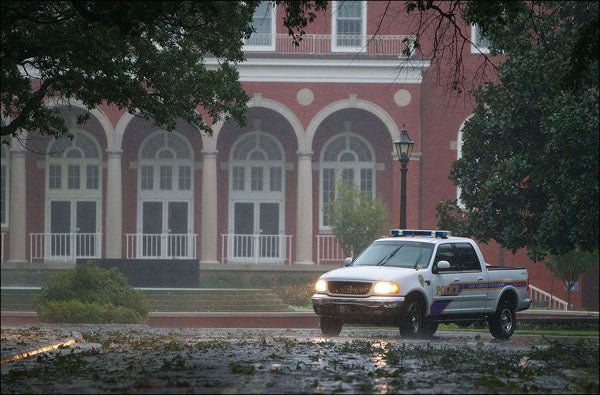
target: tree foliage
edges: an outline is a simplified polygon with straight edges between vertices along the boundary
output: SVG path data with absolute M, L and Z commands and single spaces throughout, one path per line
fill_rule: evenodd
M 235 65 L 244 61 L 243 40 L 253 32 L 252 18 L 259 1 L 246 1 L 5 1 L 1 2 L 1 99 L 3 122 L 0 135 L 17 137 L 21 131 L 36 130 L 59 137 L 69 133 L 56 107 L 46 106 L 45 99 L 79 100 L 89 110 L 104 102 L 154 121 L 162 129 L 173 130 L 177 118 L 196 124 L 206 133 L 211 133 L 210 124 L 233 117 L 244 125 L 248 98 L 241 86 Z M 315 11 L 326 8 L 325 2 L 291 1 L 277 1 L 286 11 L 285 24 L 293 40 L 301 40 L 305 26 L 315 18 Z M 218 67 L 207 66 L 204 59 L 209 56 L 217 59 Z M 86 116 L 81 116 L 77 122 L 85 121 Z
M 562 255 L 556 256 L 551 256 L 544 262 L 547 268 L 563 282 L 568 292 L 568 302 L 571 306 L 571 291 L 584 273 L 596 265 L 598 265 L 599 259 L 599 252 L 598 250 L 591 252 L 585 252 L 575 249 Z
M 487 83 L 475 93 L 477 105 L 473 115 L 464 125 L 462 156 L 452 167 L 451 178 L 461 189 L 461 198 L 468 221 L 468 232 L 483 242 L 493 238 L 511 251 L 526 247 L 532 260 L 542 260 L 546 254 L 560 255 L 577 248 L 588 252 L 598 248 L 599 179 L 598 164 L 599 131 L 598 60 L 597 40 L 598 30 L 598 2 L 533 2 L 534 6 L 508 20 L 481 19 L 494 48 L 504 51 L 506 59 L 500 66 L 500 84 Z M 594 25 L 596 50 L 582 55 L 575 50 L 580 44 L 579 33 Z M 475 13 L 471 17 L 474 22 L 480 21 Z
M 388 230 L 389 222 L 389 215 L 387 206 L 367 193 L 363 192 L 354 185 L 346 182 L 337 181 L 338 187 L 335 200 L 331 200 L 323 206 L 323 211 L 331 226 L 332 230 L 347 256 L 356 256 L 366 248 L 375 238 L 379 237 Z

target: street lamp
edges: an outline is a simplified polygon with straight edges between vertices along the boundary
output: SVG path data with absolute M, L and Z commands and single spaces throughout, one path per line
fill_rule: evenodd
M 400 209 L 400 222 L 399 226 L 401 230 L 406 228 L 406 179 L 407 165 L 410 158 L 414 143 L 410 138 L 404 124 L 399 140 L 395 141 L 394 143 L 401 166 L 401 186 Z

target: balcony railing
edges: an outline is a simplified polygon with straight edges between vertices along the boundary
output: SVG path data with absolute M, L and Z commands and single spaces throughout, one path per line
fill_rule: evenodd
M 258 264 L 291 264 L 292 260 L 292 235 L 273 235 L 251 234 L 221 234 L 221 250 L 223 263 Z
M 126 255 L 127 259 L 196 259 L 196 248 L 197 234 L 126 234 Z
M 568 310 L 568 302 L 556 297 L 549 293 L 543 290 L 532 285 L 530 285 L 529 295 L 534 304 L 541 306 L 547 307 L 554 310 Z
M 42 261 L 47 262 L 56 261 L 74 263 L 76 259 L 97 258 L 101 257 L 102 233 L 32 233 L 30 236 L 30 259 L 32 262 L 37 261 Z
M 338 264 L 342 266 L 347 255 L 344 251 L 341 245 L 337 240 L 336 235 L 317 235 L 317 265 L 324 264 Z
M 306 54 L 315 55 L 353 53 L 365 53 L 371 55 L 403 56 L 405 49 L 410 48 L 412 54 L 415 37 L 408 35 L 353 35 L 333 36 L 329 34 L 305 34 L 297 47 L 288 34 L 260 34 L 254 33 L 250 39 L 245 42 L 244 51 L 249 52 L 272 52 L 282 54 Z
M 3 231 L 1 234 L 0 244 L 0 264 L 3 263 L 4 263 L 4 253 L 5 255 L 4 240 L 5 234 Z

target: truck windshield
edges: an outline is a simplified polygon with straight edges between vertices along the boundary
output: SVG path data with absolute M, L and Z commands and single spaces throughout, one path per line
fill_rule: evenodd
M 352 264 L 354 266 L 386 266 L 410 268 L 415 268 L 420 267 L 424 268 L 428 266 L 433 251 L 434 245 L 429 243 L 409 241 L 383 241 L 373 243 L 360 254 Z

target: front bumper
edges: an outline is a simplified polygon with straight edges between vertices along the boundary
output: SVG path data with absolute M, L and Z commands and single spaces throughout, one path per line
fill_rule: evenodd
M 406 297 L 374 297 L 374 296 L 362 298 L 354 297 L 343 297 L 331 296 L 323 294 L 314 294 L 312 298 L 313 309 L 317 315 L 331 316 L 345 323 L 365 323 L 394 322 L 399 319 L 402 306 Z

